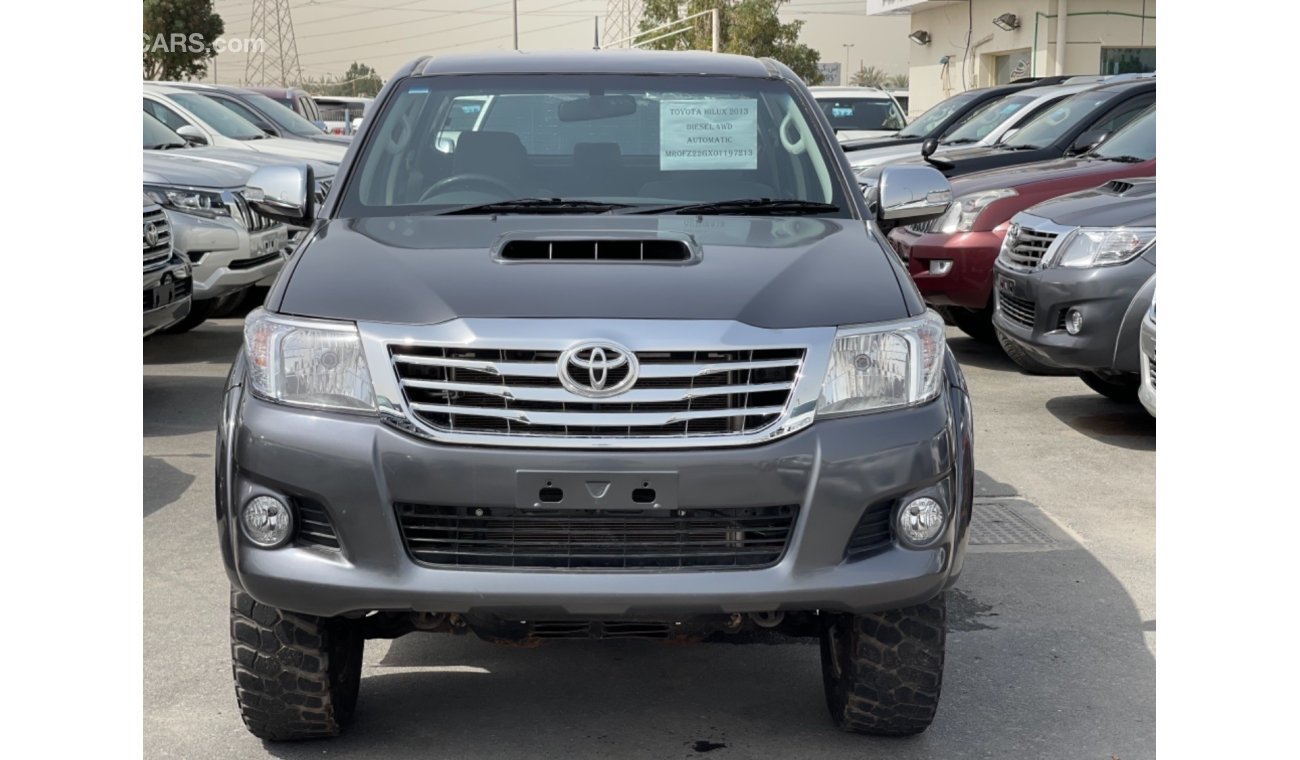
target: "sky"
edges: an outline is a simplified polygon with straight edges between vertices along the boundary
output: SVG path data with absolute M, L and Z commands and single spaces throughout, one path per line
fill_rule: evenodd
M 403 64 L 419 55 L 480 50 L 509 50 L 512 46 L 512 0 L 289 0 L 300 64 L 306 77 L 340 76 L 354 60 L 370 65 L 385 79 Z M 866 17 L 864 0 L 790 0 L 781 11 L 783 20 L 805 20 L 801 40 L 820 51 L 823 61 L 845 62 L 847 51 L 851 69 L 874 65 L 889 74 L 907 73 L 908 25 L 907 17 Z M 521 49 L 590 49 L 593 44 L 595 23 L 604 26 L 609 5 L 627 0 L 517 0 L 519 15 L 519 42 Z M 254 0 L 215 0 L 214 6 L 225 22 L 225 41 L 249 39 Z M 243 82 L 247 53 L 233 51 L 236 45 L 228 44 L 231 49 L 217 56 L 215 80 L 228 85 Z M 205 81 L 213 81 L 212 66 Z

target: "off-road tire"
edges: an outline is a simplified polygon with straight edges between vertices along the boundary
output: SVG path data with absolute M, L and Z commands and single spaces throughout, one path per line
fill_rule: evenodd
M 827 615 L 821 634 L 821 659 L 825 694 L 832 718 L 838 727 L 848 732 L 887 736 L 905 736 L 923 732 L 934 719 L 940 696 L 946 634 L 946 608 L 945 597 L 941 594 L 928 602 L 911 607 L 861 615 L 839 613 Z
M 1071 370 L 1057 368 L 1042 362 L 1029 355 L 1022 347 L 1013 340 L 1006 336 L 1002 330 L 997 329 L 997 340 L 1004 353 L 1027 374 L 1036 375 L 1065 375 L 1074 374 Z
M 1123 403 L 1137 403 L 1140 384 L 1140 375 L 1127 373 L 1114 375 L 1103 375 L 1092 372 L 1078 372 L 1079 377 L 1088 387 L 1111 400 Z
M 358 622 L 339 618 L 324 618 L 287 612 L 256 602 L 248 594 L 232 589 L 230 618 L 232 657 L 237 700 L 246 728 L 260 739 L 275 741 L 321 738 L 337 735 L 351 718 L 358 696 L 364 638 Z
M 161 333 L 170 335 L 183 334 L 197 327 L 207 320 L 217 302 L 216 300 L 205 300 L 201 301 L 192 301 L 189 313 L 180 321 L 160 331 Z
M 963 307 L 949 307 L 945 312 L 948 319 L 963 332 L 977 341 L 990 344 L 997 343 L 997 338 L 992 319 L 992 308 L 976 309 L 971 309 Z

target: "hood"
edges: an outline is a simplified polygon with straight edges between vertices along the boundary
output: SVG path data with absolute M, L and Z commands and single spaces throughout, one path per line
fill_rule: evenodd
M 259 167 L 301 163 L 308 163 L 318 179 L 331 178 L 338 167 L 318 161 L 297 162 L 284 157 L 237 149 L 203 147 L 162 151 L 144 149 L 145 182 L 208 188 L 241 188 L 246 185 L 248 179 Z
M 893 264 L 865 222 L 845 219 L 666 216 L 563 216 L 487 216 L 332 219 L 302 248 L 275 310 L 301 316 L 396 323 L 433 324 L 460 317 L 735 320 L 765 328 L 790 328 L 876 322 L 907 317 L 907 306 Z M 503 239 L 600 239 L 602 235 L 641 238 L 667 237 L 688 240 L 699 256 L 691 263 L 497 261 L 492 252 Z
M 856 155 L 880 149 L 891 148 L 904 145 L 918 145 L 923 142 L 923 138 L 884 136 L 885 137 L 845 140 L 840 141 L 841 147 L 851 159 Z
M 912 165 L 929 165 L 920 154 L 920 140 L 916 145 L 910 146 L 913 150 L 902 156 L 896 155 L 858 168 L 858 173 L 861 177 L 874 179 L 878 178 L 885 165 L 907 164 Z M 942 153 L 944 160 L 960 165 L 962 160 L 1004 153 L 1002 149 L 994 147 L 966 146 L 950 146 L 935 153 Z M 854 153 L 847 153 L 851 165 L 855 158 Z
M 1155 160 L 1136 164 L 1127 164 L 1084 156 L 1079 156 L 1006 167 L 957 177 L 950 181 L 954 198 L 974 192 L 992 189 L 1024 186 L 1038 183 L 1093 178 L 1098 185 L 1112 178 L 1153 176 L 1155 172 Z
M 273 137 L 263 139 L 249 140 L 242 143 L 255 152 L 287 157 L 320 161 L 335 165 L 341 162 L 347 150 L 347 144 L 332 144 L 302 140 L 291 140 Z
M 850 164 L 855 173 L 882 164 L 908 160 L 920 156 L 920 143 L 908 143 L 906 144 L 894 145 L 868 150 L 857 151 L 846 153 Z
M 887 137 L 891 135 L 895 134 L 896 130 L 860 130 L 842 129 L 836 132 L 837 140 L 842 141 L 853 140 L 865 138 Z
M 1156 225 L 1156 178 L 1135 178 L 1110 181 L 1098 187 L 1070 194 L 1041 203 L 1027 210 L 1031 214 L 1067 226 L 1124 227 L 1150 227 Z

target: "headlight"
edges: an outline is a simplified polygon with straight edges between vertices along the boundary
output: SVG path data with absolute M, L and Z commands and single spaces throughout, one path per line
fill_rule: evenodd
M 244 330 L 249 381 L 254 392 L 263 398 L 287 404 L 325 409 L 372 411 L 376 409 L 374 390 L 358 331 L 352 323 L 279 317 L 257 308 L 247 318 Z
M 818 416 L 843 415 L 898 407 L 924 402 L 937 396 L 940 392 L 946 341 L 943 320 L 934 311 L 928 311 L 924 316 L 904 322 L 878 326 L 844 327 L 837 332 L 818 404 Z
M 959 197 L 952 203 L 942 217 L 940 217 L 932 229 L 947 234 L 971 231 L 979 215 L 992 203 L 1000 199 L 1019 195 L 1014 189 L 1005 188 L 979 192 Z
M 157 203 L 175 211 L 206 217 L 230 216 L 230 210 L 219 191 L 213 191 L 156 185 L 144 185 L 144 191 Z
M 1107 266 L 1126 263 L 1142 253 L 1155 242 L 1156 228 L 1094 228 L 1084 227 L 1075 230 L 1061 246 L 1050 265 L 1057 267 L 1086 268 Z

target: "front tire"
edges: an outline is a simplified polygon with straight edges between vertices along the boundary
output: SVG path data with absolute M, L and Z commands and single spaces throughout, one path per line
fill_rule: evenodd
M 1104 375 L 1093 372 L 1080 371 L 1078 376 L 1088 387 L 1111 400 L 1123 403 L 1137 403 L 1140 384 L 1140 375 L 1126 373 L 1111 375 Z
M 886 736 L 905 736 L 923 732 L 932 722 L 938 706 L 944 661 L 946 630 L 946 607 L 944 594 L 927 602 L 911 607 L 861 615 L 838 613 L 828 615 L 821 632 L 821 656 L 824 687 L 828 707 L 837 727 L 849 732 Z
M 324 618 L 287 612 L 256 602 L 248 594 L 232 589 L 230 614 L 232 659 L 237 701 L 245 726 L 258 738 L 274 741 L 335 737 L 351 719 L 358 696 L 364 640 L 359 622 L 340 618 Z
M 997 338 L 992 319 L 992 308 L 976 309 L 955 306 L 947 308 L 946 315 L 953 324 L 969 336 L 979 342 L 991 344 L 997 343 Z

